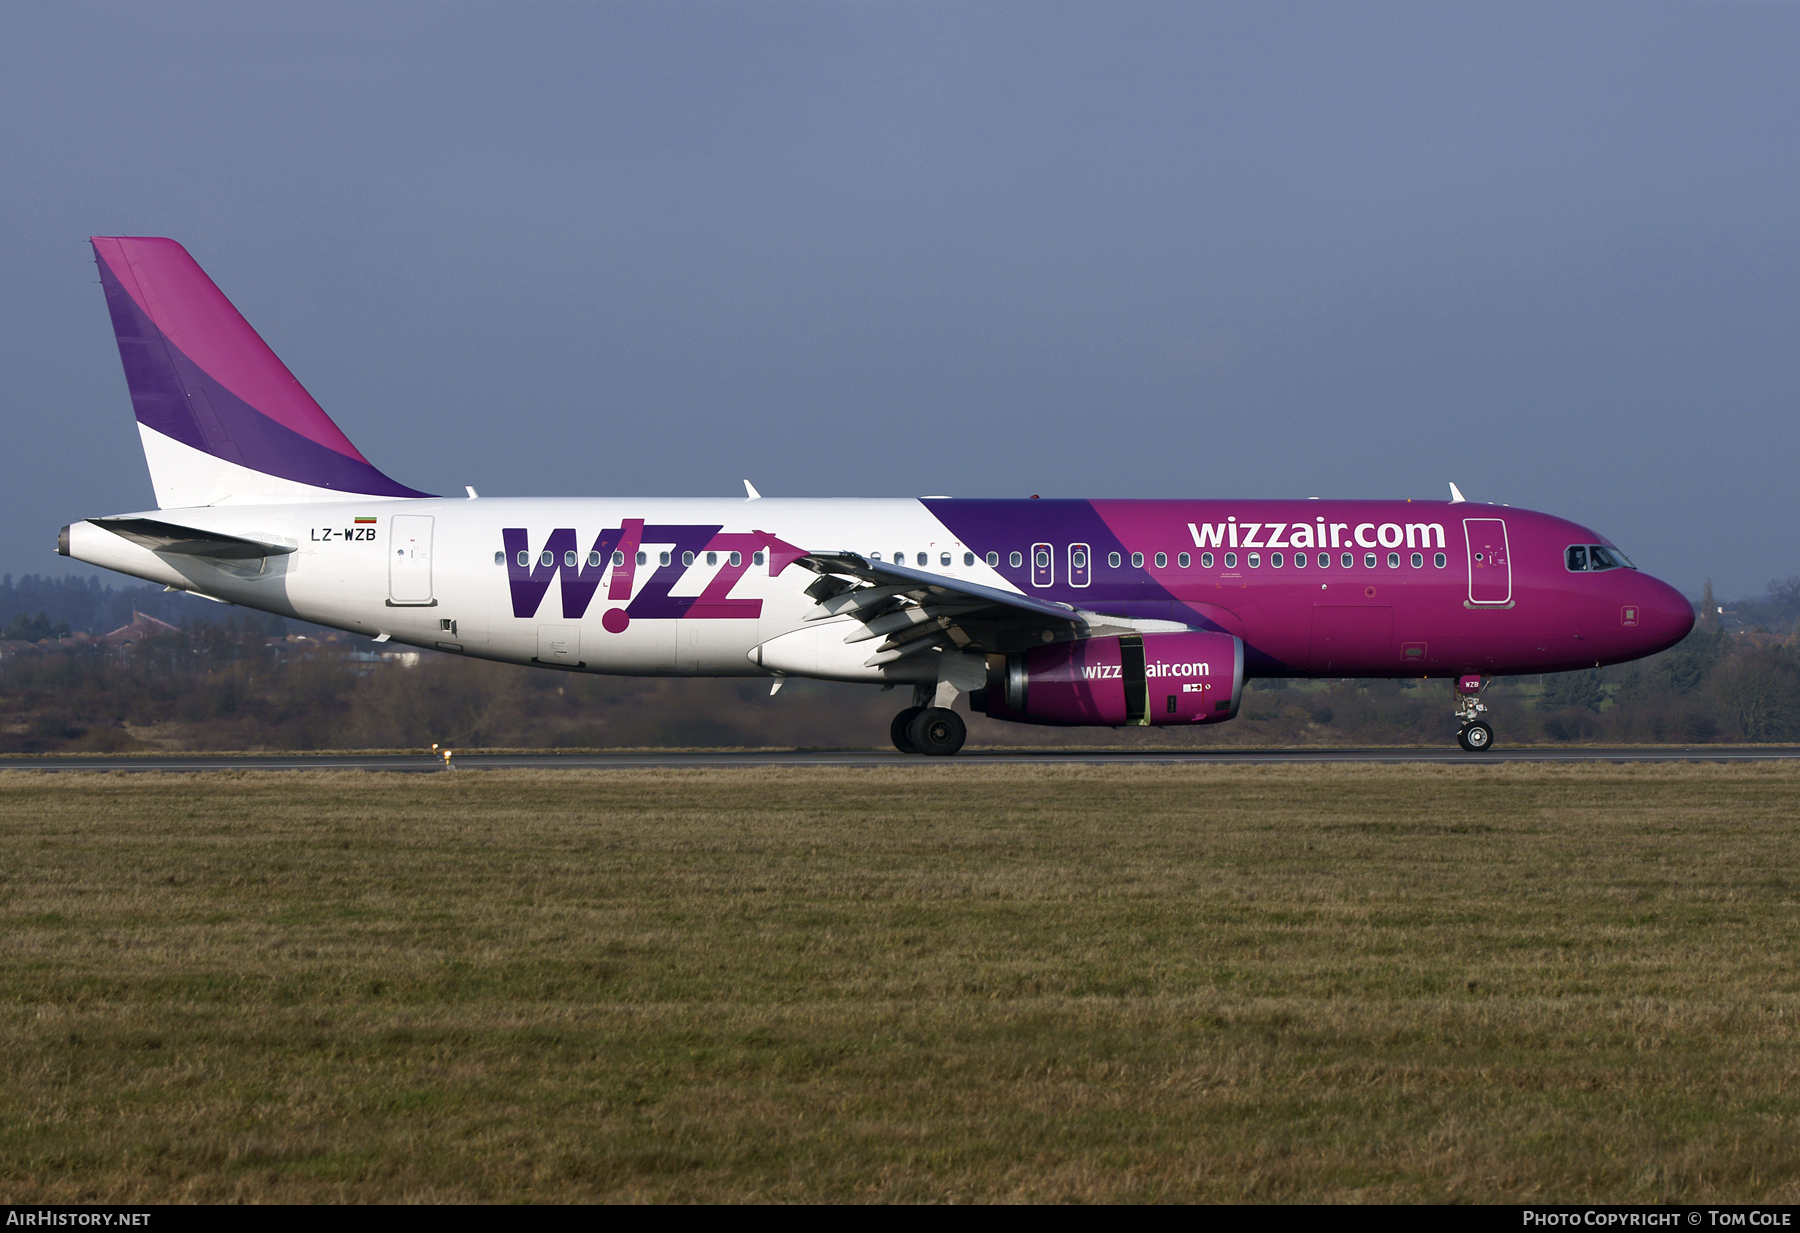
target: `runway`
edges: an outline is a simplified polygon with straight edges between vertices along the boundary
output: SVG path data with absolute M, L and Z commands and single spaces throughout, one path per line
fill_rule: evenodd
M 455 770 L 539 769 L 546 770 L 698 769 L 786 767 L 929 768 L 1034 765 L 1041 766 L 1375 764 L 1490 765 L 1500 763 L 1656 763 L 1679 762 L 1737 763 L 1800 760 L 1800 746 L 1753 746 L 1524 747 L 1471 754 L 1456 748 L 1291 748 L 1192 750 L 967 750 L 953 758 L 929 758 L 872 750 L 640 751 L 581 753 L 469 753 L 454 757 Z M 424 753 L 395 753 L 98 755 L 0 755 L 0 771 L 71 772 L 161 772 L 347 770 L 398 773 L 442 773 L 445 768 L 439 759 Z

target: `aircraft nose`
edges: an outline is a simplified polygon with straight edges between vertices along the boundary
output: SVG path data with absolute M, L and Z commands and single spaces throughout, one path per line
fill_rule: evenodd
M 1644 586 L 1638 628 L 1645 641 L 1651 643 L 1644 653 L 1653 653 L 1674 645 L 1686 637 L 1695 625 L 1695 613 L 1689 600 L 1674 588 L 1654 578 L 1643 577 Z

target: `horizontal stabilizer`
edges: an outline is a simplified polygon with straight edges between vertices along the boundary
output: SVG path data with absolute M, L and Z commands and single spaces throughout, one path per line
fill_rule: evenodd
M 217 560 L 247 560 L 289 554 L 295 551 L 294 547 L 270 544 L 215 532 L 186 527 L 149 518 L 120 517 L 89 519 L 91 524 L 111 532 L 152 551 L 185 555 Z

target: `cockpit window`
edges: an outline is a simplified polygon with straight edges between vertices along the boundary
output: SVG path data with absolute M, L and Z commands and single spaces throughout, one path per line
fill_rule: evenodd
M 1622 552 L 1615 548 L 1598 545 L 1576 545 L 1566 549 L 1566 568 L 1572 572 L 1610 570 L 1620 568 L 1635 568 Z

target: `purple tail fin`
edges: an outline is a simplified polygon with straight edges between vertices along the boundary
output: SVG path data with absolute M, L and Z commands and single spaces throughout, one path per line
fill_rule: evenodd
M 180 244 L 166 238 L 92 237 L 93 244 L 130 392 L 160 504 L 165 507 L 252 500 L 320 500 L 346 495 L 404 498 L 430 496 L 398 484 L 369 463 L 306 391 Z

